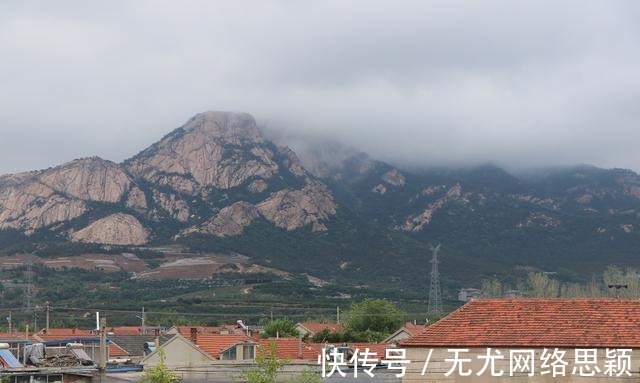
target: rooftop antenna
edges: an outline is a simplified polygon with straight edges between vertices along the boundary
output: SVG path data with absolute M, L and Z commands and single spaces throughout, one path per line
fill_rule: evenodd
M 623 288 L 626 289 L 628 288 L 628 284 L 609 284 L 608 287 L 611 291 L 611 289 L 615 289 L 615 294 L 616 298 L 619 298 L 620 290 L 621 289 Z
M 430 288 L 429 293 L 428 308 L 427 312 L 429 316 L 434 317 L 440 316 L 444 313 L 442 305 L 441 289 L 440 284 L 440 278 L 438 268 L 439 261 L 438 256 L 441 247 L 441 243 L 436 246 L 430 246 L 432 253 L 432 258 L 430 262 L 432 264 L 432 268 L 430 278 Z

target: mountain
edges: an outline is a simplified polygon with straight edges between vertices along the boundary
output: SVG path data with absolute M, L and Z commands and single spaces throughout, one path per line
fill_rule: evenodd
M 492 164 L 466 168 L 404 168 L 373 159 L 366 154 L 334 144 L 315 144 L 297 152 L 265 138 L 251 115 L 241 113 L 207 112 L 197 115 L 144 150 L 120 164 L 94 157 L 79 159 L 45 170 L 0 176 L 0 251 L 7 254 L 30 252 L 44 256 L 53 256 L 107 251 L 110 247 L 131 252 L 174 244 L 198 253 L 242 254 L 251 262 L 354 286 L 376 285 L 376 289 L 413 289 L 424 284 L 429 272 L 429 244 L 443 243 L 442 271 L 444 287 L 451 290 L 494 276 L 513 281 L 525 270 L 554 271 L 567 278 L 585 278 L 611 264 L 639 265 L 640 234 L 640 176 L 631 171 L 584 166 L 545 169 L 514 175 Z
M 291 150 L 263 140 L 251 115 L 219 112 L 197 114 L 183 126 L 122 164 L 116 164 L 96 157 L 77 160 L 46 170 L 0 177 L 0 228 L 13 229 L 28 235 L 48 232 L 70 241 L 114 245 L 142 245 L 152 241 L 165 241 L 195 233 L 209 234 L 221 237 L 241 234 L 244 228 L 260 217 L 275 226 L 289 231 L 309 226 L 313 232 L 326 230 L 323 222 L 336 213 L 336 206 L 331 193 L 324 184 L 307 173 Z

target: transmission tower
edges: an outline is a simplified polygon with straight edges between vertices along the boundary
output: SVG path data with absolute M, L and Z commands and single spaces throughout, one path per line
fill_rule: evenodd
M 440 316 L 444 313 L 442 305 L 441 289 L 440 284 L 440 278 L 438 268 L 439 261 L 437 256 L 441 246 L 439 243 L 436 247 L 431 246 L 432 256 L 430 263 L 432 264 L 432 268 L 430 278 L 430 288 L 429 293 L 428 308 L 427 312 L 429 316 L 434 317 Z
M 23 305 L 26 313 L 30 313 L 32 310 L 33 287 L 32 284 L 33 283 L 32 278 L 33 273 L 32 270 L 32 264 L 28 262 L 26 273 L 26 279 Z

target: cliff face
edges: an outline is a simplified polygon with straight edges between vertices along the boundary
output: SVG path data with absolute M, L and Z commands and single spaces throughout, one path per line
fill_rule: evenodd
M 149 233 L 135 217 L 126 214 L 118 213 L 103 218 L 96 221 L 84 228 L 76 232 L 71 233 L 70 237 L 72 241 L 79 242 L 115 245 L 141 245 L 148 242 Z
M 127 168 L 132 174 L 154 183 L 164 184 L 182 192 L 194 194 L 207 187 L 214 187 L 220 189 L 229 189 L 240 185 L 252 177 L 264 179 L 270 179 L 278 170 L 278 166 L 273 160 L 274 153 L 264 146 L 264 140 L 258 130 L 254 119 L 250 115 L 219 112 L 209 112 L 196 115 L 182 127 L 165 137 L 159 142 L 135 157 L 128 163 Z
M 315 230 L 326 229 L 323 223 L 335 214 L 336 206 L 330 191 L 303 168 L 292 149 L 277 146 L 263 138 L 251 115 L 225 112 L 207 112 L 196 115 L 185 124 L 123 164 L 118 164 L 95 157 L 75 160 L 48 170 L 0 176 L 0 229 L 15 229 L 30 235 L 42 230 L 55 232 L 77 242 L 117 245 L 141 245 L 154 238 L 154 228 L 166 233 L 174 230 L 180 237 L 198 233 L 220 236 L 240 235 L 258 216 L 280 228 L 295 230 L 308 225 Z M 161 241 L 169 238 L 155 238 Z
M 48 170 L 4 176 L 0 178 L 0 228 L 10 228 L 22 230 L 27 233 L 31 233 L 38 229 L 54 224 L 71 220 L 84 214 L 87 210 L 87 202 L 119 203 L 131 187 L 132 181 L 128 174 L 117 164 L 96 157 L 76 160 Z

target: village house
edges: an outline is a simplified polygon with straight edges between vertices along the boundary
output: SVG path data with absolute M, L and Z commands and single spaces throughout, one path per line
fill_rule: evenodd
M 401 342 L 400 347 L 406 349 L 406 359 L 411 361 L 403 382 L 568 382 L 626 382 L 639 379 L 640 357 L 640 300 L 595 298 L 589 299 L 567 299 L 525 298 L 521 299 L 480 299 L 471 301 L 418 334 Z
M 327 329 L 331 332 L 340 332 L 344 330 L 344 328 L 341 324 L 331 323 L 305 322 L 296 323 L 296 327 L 301 337 L 306 337 L 304 336 L 312 337 L 323 330 Z
M 384 339 L 382 343 L 393 345 L 397 345 L 401 341 L 417 334 L 425 329 L 425 325 L 419 325 L 412 322 L 407 322 L 406 324 L 395 332 L 390 335 L 385 339 Z

